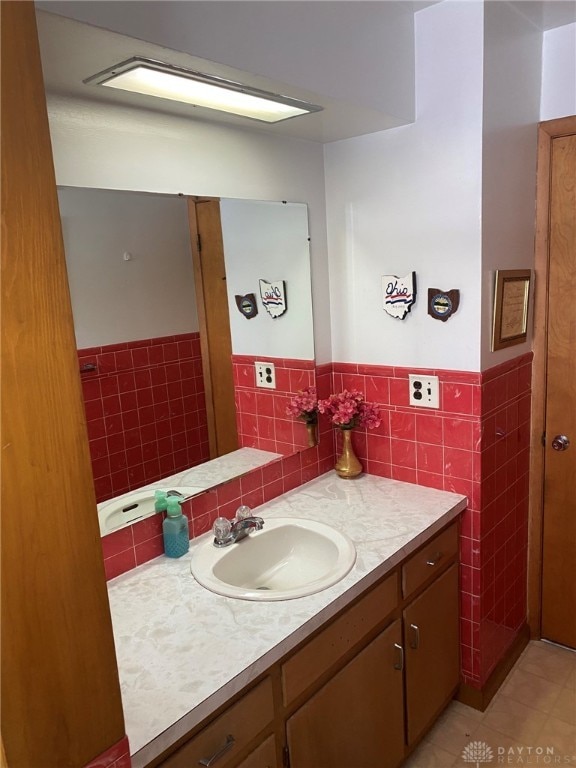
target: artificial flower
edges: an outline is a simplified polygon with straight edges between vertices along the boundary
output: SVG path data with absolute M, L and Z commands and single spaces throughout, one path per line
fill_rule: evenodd
M 327 399 L 318 401 L 318 411 L 329 416 L 332 423 L 344 429 L 350 429 L 356 426 L 365 427 L 371 429 L 378 427 L 381 422 L 378 409 L 376 405 L 365 401 L 363 394 L 357 390 L 345 390 L 338 394 L 333 394 Z
M 317 422 L 318 402 L 315 387 L 308 387 L 299 391 L 292 399 L 286 409 L 287 414 L 301 419 L 307 423 L 312 424 Z

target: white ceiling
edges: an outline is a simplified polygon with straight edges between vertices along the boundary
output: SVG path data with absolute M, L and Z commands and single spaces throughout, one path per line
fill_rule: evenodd
M 116 0 L 108 2 L 50 0 L 36 3 L 40 45 L 47 93 L 103 103 L 120 104 L 212 122 L 227 123 L 271 133 L 325 142 L 370 133 L 414 121 L 414 13 L 432 5 L 433 1 L 384 0 L 265 1 L 237 0 L 159 0 Z M 83 84 L 85 79 L 132 56 L 140 56 L 242 82 L 247 85 L 300 99 L 323 106 L 325 110 L 270 126 L 205 109 Z M 576 21 L 576 0 L 524 0 L 513 4 L 542 30 Z

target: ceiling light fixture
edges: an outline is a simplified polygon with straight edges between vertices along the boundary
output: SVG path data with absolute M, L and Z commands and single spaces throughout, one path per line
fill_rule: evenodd
M 280 95 L 267 92 L 215 76 L 201 73 L 143 58 L 133 57 L 84 80 L 84 84 L 94 84 L 167 99 L 225 112 L 269 123 L 274 123 L 304 114 L 320 111 L 322 107 Z

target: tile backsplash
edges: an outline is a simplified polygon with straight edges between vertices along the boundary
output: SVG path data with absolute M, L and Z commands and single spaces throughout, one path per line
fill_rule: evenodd
M 243 356 L 234 355 L 233 360 L 233 367 L 239 444 L 243 447 L 250 447 L 288 455 L 308 446 L 308 437 L 305 424 L 287 415 L 286 409 L 292 397 L 300 390 L 315 385 L 315 364 L 314 360 Z M 255 361 L 274 363 L 276 383 L 274 390 L 256 387 Z

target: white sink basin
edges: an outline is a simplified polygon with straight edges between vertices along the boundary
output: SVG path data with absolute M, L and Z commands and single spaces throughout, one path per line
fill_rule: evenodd
M 187 498 L 202 492 L 204 488 L 189 486 L 184 487 L 164 488 L 160 486 L 157 488 L 132 491 L 105 502 L 98 504 L 98 514 L 101 535 L 103 536 L 120 529 L 138 520 L 152 516 L 155 512 L 154 505 L 155 501 L 154 490 L 176 490 Z
M 191 564 L 192 574 L 201 585 L 218 594 L 247 600 L 266 601 L 283 600 L 306 596 L 324 590 L 341 580 L 351 569 L 356 559 L 356 551 L 353 543 L 347 536 L 327 525 L 307 519 L 291 518 L 266 519 L 262 530 L 251 532 L 247 538 L 224 548 L 214 547 L 212 537 L 193 552 Z

